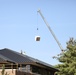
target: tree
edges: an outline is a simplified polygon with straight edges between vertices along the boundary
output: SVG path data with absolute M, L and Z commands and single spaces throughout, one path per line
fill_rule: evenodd
M 3 64 L 2 70 L 1 74 L 4 75 L 10 75 L 6 72 L 5 74 L 5 65 Z
M 59 62 L 60 62 L 62 63 L 55 66 L 55 67 L 59 69 L 60 71 L 55 73 L 58 75 L 76 75 L 76 41 L 72 38 L 67 42 L 67 46 L 65 51 L 64 49 L 62 54 L 61 54 L 57 57 L 56 57 Z
M 4 75 L 5 69 L 5 65 L 3 64 L 2 70 L 1 74 Z

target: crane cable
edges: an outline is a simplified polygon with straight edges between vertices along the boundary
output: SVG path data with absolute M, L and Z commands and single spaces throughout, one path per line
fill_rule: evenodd
M 39 30 L 38 25 L 38 11 L 37 14 L 37 32 Z

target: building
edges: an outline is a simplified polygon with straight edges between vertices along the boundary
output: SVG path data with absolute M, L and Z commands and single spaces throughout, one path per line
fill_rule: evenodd
M 8 73 L 10 75 L 54 75 L 55 72 L 59 70 L 55 68 L 51 65 L 41 61 L 37 59 L 31 57 L 23 54 L 21 53 L 19 53 L 15 51 L 5 48 L 3 49 L 1 49 L 0 52 L 0 73 L 1 73 L 3 65 L 4 63 L 5 67 L 5 73 Z

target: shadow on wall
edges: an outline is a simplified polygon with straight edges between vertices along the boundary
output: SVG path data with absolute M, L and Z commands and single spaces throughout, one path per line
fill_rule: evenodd
M 16 70 L 16 75 L 39 75 L 41 74 L 32 73 L 28 73 Z

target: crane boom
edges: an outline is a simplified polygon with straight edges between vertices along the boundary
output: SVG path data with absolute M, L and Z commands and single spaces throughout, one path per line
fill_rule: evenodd
M 56 37 L 50 26 L 42 14 L 40 10 L 36 11 L 40 14 L 45 23 L 52 35 L 56 41 L 61 50 L 63 51 L 63 49 L 60 43 Z

